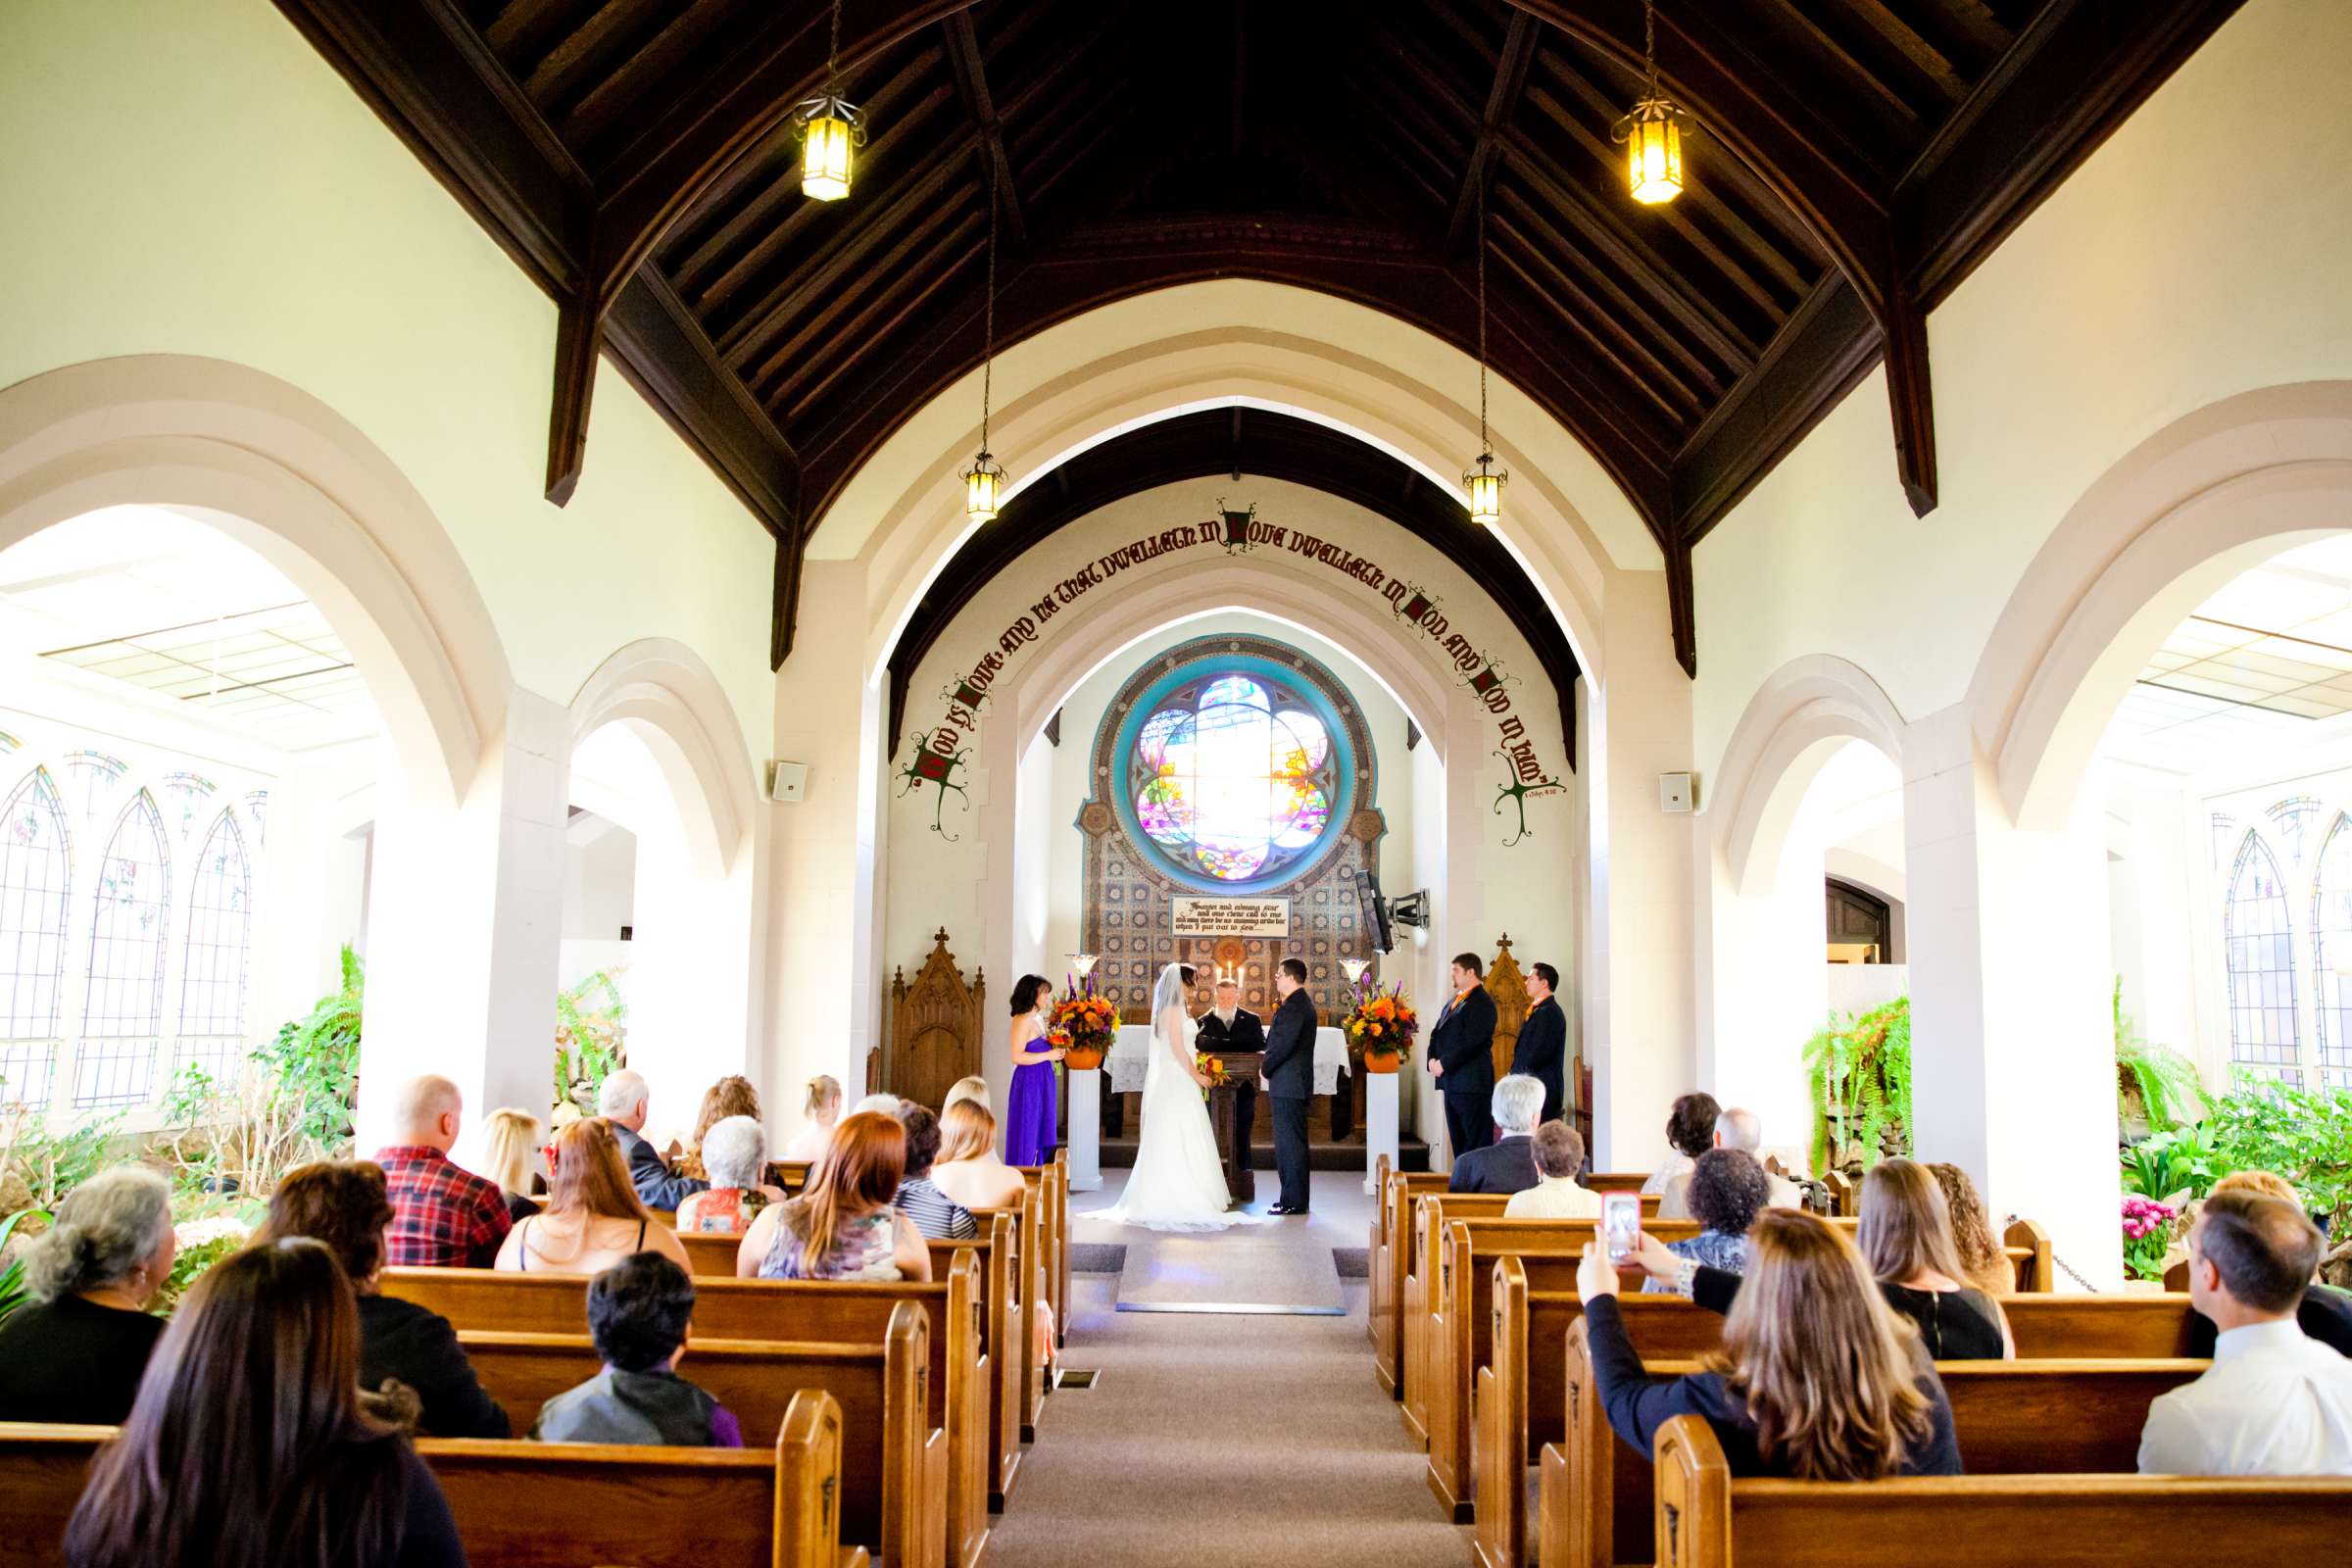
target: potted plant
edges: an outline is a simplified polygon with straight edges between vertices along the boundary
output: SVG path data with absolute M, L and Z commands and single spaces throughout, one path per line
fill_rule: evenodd
M 1364 1069 L 1368 1074 L 1385 1075 L 1398 1073 L 1418 1032 L 1417 1014 L 1399 985 L 1383 992 L 1376 988 L 1359 988 L 1354 1004 L 1343 1020 L 1342 1028 L 1349 1044 L 1360 1052 Z
M 1110 1047 L 1118 1019 L 1117 1008 L 1106 996 L 1097 993 L 1092 975 L 1068 982 L 1064 997 L 1054 1004 L 1049 1017 L 1049 1036 L 1066 1053 L 1063 1065 L 1071 1071 L 1100 1069 Z

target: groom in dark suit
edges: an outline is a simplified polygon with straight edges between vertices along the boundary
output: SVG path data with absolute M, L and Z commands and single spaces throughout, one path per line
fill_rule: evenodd
M 1304 963 L 1296 957 L 1283 959 L 1275 976 L 1275 989 L 1281 1000 L 1267 1032 L 1261 1070 L 1272 1103 L 1276 1158 L 1281 1188 L 1280 1200 L 1270 1211 L 1277 1215 L 1305 1215 L 1309 1210 L 1308 1104 L 1313 1092 L 1313 1053 L 1319 1013 L 1303 987 L 1308 974 Z
M 1535 1077 L 1544 1087 L 1541 1121 L 1558 1120 L 1563 1113 L 1566 1044 L 1566 1020 L 1556 998 L 1557 970 L 1547 962 L 1537 962 L 1530 968 L 1527 985 L 1534 1004 L 1516 1039 L 1511 1072 Z
M 1428 1067 L 1442 1094 L 1451 1154 L 1455 1159 L 1472 1151 L 1488 1148 L 1495 1139 L 1490 1100 L 1494 1086 L 1492 1051 L 1497 1010 L 1483 985 L 1483 960 L 1474 953 L 1464 953 L 1453 958 L 1449 972 L 1455 995 L 1441 1013 L 1430 1035 Z

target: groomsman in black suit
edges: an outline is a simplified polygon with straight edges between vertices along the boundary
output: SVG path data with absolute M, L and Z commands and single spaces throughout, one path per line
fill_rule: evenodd
M 1261 1053 L 1267 1048 L 1264 1030 L 1259 1016 L 1239 1006 L 1240 986 L 1236 979 L 1220 977 L 1214 987 L 1212 1008 L 1197 1020 L 1196 1051 L 1203 1054 Z M 1253 1133 L 1256 1088 L 1254 1080 L 1236 1085 L 1237 1132 L 1246 1154 Z
M 1566 1024 L 1564 1013 L 1556 1000 L 1557 971 L 1550 963 L 1539 961 L 1532 966 L 1526 984 L 1534 1004 L 1516 1039 L 1511 1072 L 1534 1077 L 1544 1085 L 1543 1121 L 1558 1120 L 1563 1113 Z
M 1490 1100 L 1494 1086 L 1492 1051 L 1496 1015 L 1494 1004 L 1483 986 L 1483 960 L 1474 953 L 1464 953 L 1453 958 L 1449 973 L 1455 994 L 1440 1015 L 1430 1035 L 1428 1069 L 1441 1089 L 1451 1155 L 1457 1158 L 1468 1152 L 1489 1147 L 1495 1139 Z
M 1275 986 L 1281 1000 L 1267 1033 L 1261 1075 L 1272 1102 L 1277 1165 L 1282 1195 L 1271 1212 L 1277 1215 L 1303 1215 L 1309 1212 L 1310 1177 L 1308 1111 L 1313 1089 L 1313 1056 L 1319 1014 L 1304 987 L 1308 972 L 1302 960 L 1286 957 L 1278 967 Z

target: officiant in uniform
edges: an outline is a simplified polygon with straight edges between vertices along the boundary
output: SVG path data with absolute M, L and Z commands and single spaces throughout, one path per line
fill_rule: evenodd
M 1195 1043 L 1197 1052 L 1213 1054 L 1234 1052 L 1263 1053 L 1266 1041 L 1261 1018 L 1239 1005 L 1240 988 L 1236 978 L 1220 977 L 1213 988 L 1213 1006 L 1197 1020 L 1198 1032 Z M 1247 1150 L 1252 1136 L 1257 1090 L 1253 1080 L 1235 1087 L 1238 1134 Z

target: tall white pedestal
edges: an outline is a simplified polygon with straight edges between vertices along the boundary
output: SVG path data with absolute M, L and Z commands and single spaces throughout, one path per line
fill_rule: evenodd
M 1391 1170 L 1398 1168 L 1399 1147 L 1399 1095 L 1400 1073 L 1368 1073 L 1366 1077 L 1365 1119 L 1366 1176 L 1363 1189 L 1368 1195 L 1375 1191 L 1375 1176 L 1381 1156 L 1386 1154 Z
M 1067 1164 L 1070 1191 L 1093 1192 L 1103 1186 L 1101 1171 L 1101 1115 L 1102 1068 L 1066 1071 L 1068 1152 Z

